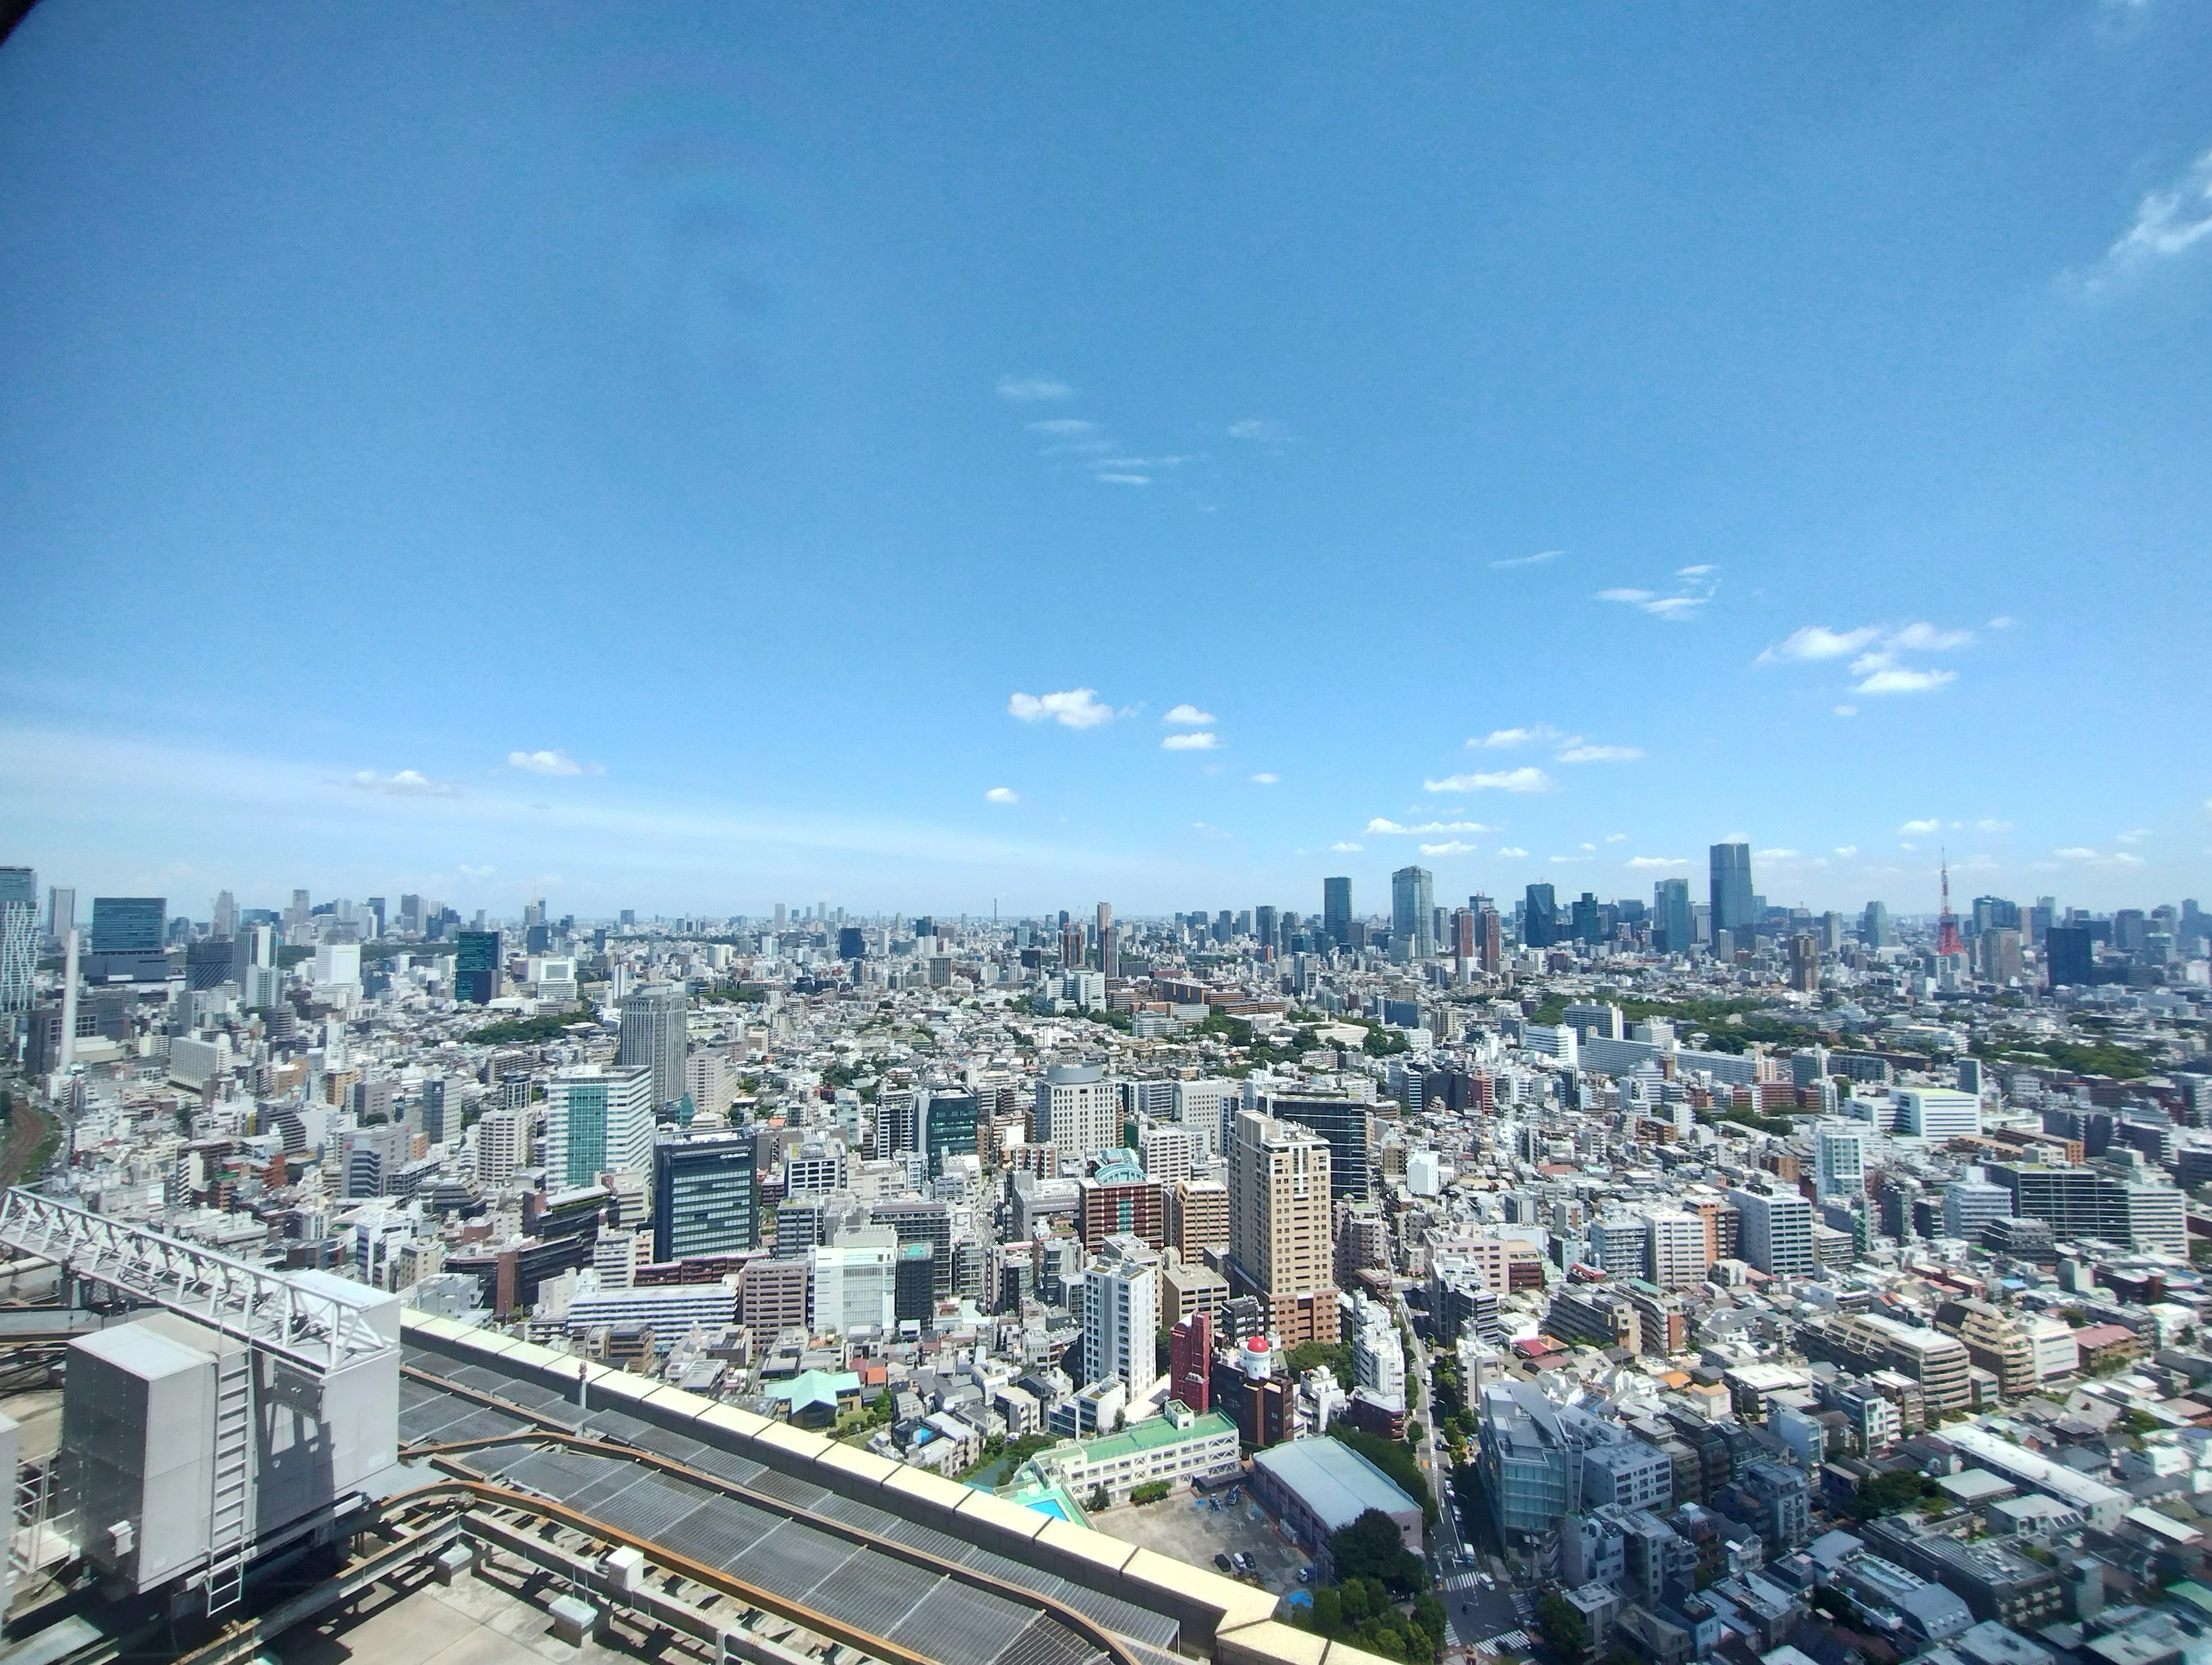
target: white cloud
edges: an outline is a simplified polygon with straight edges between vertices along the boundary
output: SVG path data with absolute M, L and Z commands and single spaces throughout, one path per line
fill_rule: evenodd
M 1510 749 L 1556 737 L 1557 732 L 1546 724 L 1530 727 L 1498 728 L 1484 736 L 1469 738 L 1465 744 L 1470 749 Z
M 1230 437 L 1253 442 L 1279 443 L 1289 441 L 1291 434 L 1287 426 L 1280 422 L 1269 419 L 1246 418 L 1230 424 L 1225 431 Z
M 1557 558 L 1566 552 L 1555 549 L 1540 551 L 1524 556 L 1492 561 L 1489 564 L 1492 569 L 1508 569 L 1528 567 L 1546 563 Z
M 1676 584 L 1672 594 L 1632 587 L 1611 588 L 1596 592 L 1595 599 L 1632 606 L 1668 622 L 1687 622 L 1717 593 L 1717 568 L 1709 563 L 1682 567 L 1675 570 Z
M 1280 778 L 1278 774 L 1272 772 L 1260 772 L 1249 777 L 1253 783 L 1265 785 L 1279 784 Z
M 1820 625 L 1808 625 L 1760 653 L 1756 663 L 1817 661 L 1847 657 L 1863 650 L 1881 635 L 1881 627 L 1870 625 L 1839 631 Z
M 1634 761 L 1644 757 L 1642 749 L 1632 746 L 1577 744 L 1567 747 L 1556 754 L 1556 761 L 1565 763 Z
M 1477 847 L 1455 840 L 1434 844 L 1424 843 L 1418 847 L 1420 854 L 1425 856 L 1455 856 L 1477 854 Z
M 2079 279 L 2082 289 L 2093 294 L 2104 292 L 2123 278 L 2136 276 L 2160 263 L 2182 256 L 2212 235 L 2212 149 L 2197 157 L 2172 185 L 2147 192 L 2138 202 L 2133 222 L 2109 248 L 2100 260 Z
M 1625 865 L 1629 871 L 1662 871 L 1687 866 L 1691 864 L 1686 859 L 1646 856 L 1637 856 L 1630 859 Z
M 1623 832 L 1606 836 L 1605 842 L 1609 843 L 1625 842 L 1628 836 Z
M 402 797 L 452 796 L 454 789 L 449 783 L 434 781 L 411 769 L 399 770 L 389 775 L 380 775 L 373 769 L 357 771 L 350 778 L 350 784 L 358 788 Z
M 1213 724 L 1217 720 L 1212 714 L 1206 713 L 1192 704 L 1186 702 L 1178 704 L 1167 712 L 1161 720 L 1164 723 L 1173 726 L 1203 726 Z
M 1884 641 L 1884 648 L 1890 653 L 1911 651 L 1942 652 L 1969 645 L 1974 641 L 1972 631 L 1965 629 L 1943 630 L 1925 622 L 1917 622 L 1903 627 L 1891 634 Z
M 1072 418 L 1061 418 L 1036 421 L 1026 424 L 1028 431 L 1052 437 L 1067 439 L 1085 437 L 1097 434 L 1100 430 L 1098 423 L 1088 420 Z
M 2136 828 L 2115 835 L 2116 842 L 2130 845 L 2136 844 L 2150 836 L 2150 829 L 2146 828 Z
M 1800 853 L 1794 849 L 1783 848 L 1757 850 L 1754 854 L 1755 859 L 1766 861 L 1789 862 L 1800 860 Z
M 586 773 L 587 766 L 578 762 L 562 750 L 511 750 L 507 757 L 508 766 L 525 772 L 550 776 L 573 776 Z M 599 772 L 595 766 L 591 766 L 590 772 Z
M 1037 402 L 1062 400 L 1074 397 L 1076 390 L 1066 382 L 1049 378 L 1004 375 L 998 380 L 995 389 L 1000 397 L 1016 402 Z
M 1864 679 L 1854 685 L 1854 692 L 1863 695 L 1911 694 L 1932 691 L 1956 680 L 1956 672 L 1944 669 L 1917 670 L 1899 667 L 1870 668 Z
M 1508 846 L 1500 848 L 1496 854 L 1501 858 L 1522 858 L 1527 856 L 1528 851 L 1522 848 Z
M 1909 821 L 1901 824 L 1898 830 L 1900 836 L 1920 836 L 1942 830 L 1942 823 L 1940 818 L 1921 818 Z
M 1148 486 L 1152 482 L 1151 477 L 1146 475 L 1121 472 L 1097 472 L 1092 477 L 1100 483 L 1139 486 Z
M 1854 706 L 1844 704 L 1839 704 L 1832 708 L 1834 714 L 1845 718 L 1855 717 L 1857 714 L 1857 708 Z
M 1355 842 L 1340 841 L 1331 845 L 1332 851 L 1339 853 L 1361 853 L 1364 847 Z
M 1577 865 L 1589 862 L 1593 859 L 1587 855 L 1559 855 L 1556 854 L 1548 858 L 1549 861 L 1555 865 Z
M 1209 750 L 1218 749 L 1219 744 L 1217 735 L 1209 730 L 1164 736 L 1160 744 L 1163 749 L 1180 750 Z
M 2016 619 L 2008 615 L 2000 615 L 1989 620 L 1987 628 L 1998 630 L 2008 629 L 2016 624 Z
M 1856 858 L 1859 853 L 1858 848 L 1853 844 L 1836 848 L 1835 854 L 1846 859 Z
M 1007 708 L 1010 714 L 1024 722 L 1034 723 L 1049 719 L 1070 728 L 1085 729 L 1108 722 L 1114 714 L 1111 708 L 1096 699 L 1094 689 L 1084 688 L 1048 693 L 1039 697 L 1018 691 L 1011 696 Z
M 2056 849 L 2053 854 L 2062 860 L 2087 861 L 2099 860 L 2099 852 L 2094 848 L 2084 847 L 2067 847 Z
M 1012 805 L 1019 801 L 1018 795 L 1010 788 L 1002 786 L 988 789 L 984 795 L 987 801 L 996 805 Z
M 1554 782 L 1539 769 L 1528 765 L 1509 770 L 1456 775 L 1424 781 L 1424 790 L 1431 793 L 1462 793 L 1487 790 L 1498 790 L 1517 793 L 1544 793 L 1554 789 Z
M 1994 818 L 1984 818 L 1976 823 L 1976 829 L 1984 833 L 1996 833 L 2011 830 L 2014 823 L 2008 821 Z
M 1370 822 L 1364 830 L 1367 835 L 1410 836 L 1446 834 L 1480 833 L 1490 829 L 1482 823 L 1468 821 L 1433 821 L 1411 825 L 1403 825 L 1382 817 L 1376 817 Z

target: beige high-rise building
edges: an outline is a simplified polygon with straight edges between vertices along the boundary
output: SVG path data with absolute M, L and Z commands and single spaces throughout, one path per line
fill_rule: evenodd
M 1302 1127 L 1244 1110 L 1235 1120 L 1229 1157 L 1231 1227 L 1229 1273 L 1232 1295 L 1253 1295 L 1267 1306 L 1275 1338 L 1287 1346 L 1310 1340 L 1334 1343 L 1338 1338 L 1337 1291 L 1333 1279 L 1334 1252 L 1329 1145 Z
M 501 1187 L 510 1182 L 517 1170 L 528 1165 L 532 1133 L 532 1114 L 526 1109 L 505 1107 L 487 1111 L 476 1126 L 477 1178 L 487 1187 Z
M 1227 1187 L 1216 1182 L 1185 1179 L 1169 1188 L 1166 1199 L 1166 1231 L 1168 1240 L 1186 1263 L 1202 1264 L 1206 1249 L 1227 1248 L 1231 1241 L 1230 1195 Z

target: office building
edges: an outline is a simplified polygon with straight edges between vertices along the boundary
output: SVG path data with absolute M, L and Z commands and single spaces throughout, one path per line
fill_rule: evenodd
M 1553 945 L 1560 940 L 1561 932 L 1553 885 L 1547 883 L 1527 885 L 1521 939 L 1526 946 L 1540 948 Z
M 1119 1234 L 1104 1238 L 1084 1273 L 1083 1312 L 1086 1365 L 1090 1382 L 1116 1376 L 1127 1386 L 1131 1403 L 1145 1399 L 1159 1379 L 1157 1352 L 1160 1255 L 1134 1235 Z
M 168 975 L 166 952 L 166 899 L 161 897 L 94 897 L 89 956 L 85 963 L 85 975 L 95 981 L 162 981 Z
M 1863 909 L 1860 927 L 1861 940 L 1867 948 L 1876 950 L 1892 945 L 1893 939 L 1887 908 L 1881 901 L 1869 901 Z
M 1894 1131 L 1899 1136 L 1921 1138 L 1938 1144 L 1954 1139 L 1978 1137 L 1981 1132 L 1979 1097 L 1952 1088 L 1895 1088 L 1892 1094 L 1896 1105 Z
M 502 994 L 504 960 L 501 933 L 496 930 L 464 930 L 456 934 L 457 951 L 454 958 L 454 999 L 460 1004 L 487 1005 Z
M 605 1069 L 586 1065 L 557 1071 L 548 1084 L 546 1107 L 546 1163 L 549 1185 L 557 1188 L 593 1185 L 603 1172 L 623 1170 L 644 1176 L 652 1171 L 655 1122 L 653 1072 L 647 1067 Z
M 1682 878 L 1656 881 L 1652 911 L 1654 948 L 1672 954 L 1686 954 L 1693 945 L 1692 906 L 1689 881 Z
M 1334 1285 L 1330 1145 L 1299 1126 L 1245 1110 L 1237 1115 L 1229 1154 L 1231 1225 L 1230 1275 L 1233 1297 L 1253 1296 L 1261 1303 L 1270 1332 L 1288 1346 L 1310 1340 L 1334 1342 L 1338 1328 L 1337 1293 Z
M 2049 927 L 2044 938 L 2048 986 L 2053 989 L 2063 987 L 2087 987 L 2096 982 L 2094 930 L 2088 924 L 2069 924 Z
M 1366 1103 L 1347 1097 L 1268 1093 L 1261 1102 L 1262 1113 L 1306 1127 L 1328 1141 L 1332 1192 L 1335 1200 L 1359 1200 L 1372 1195 L 1375 1184 L 1375 1116 Z
M 947 1155 L 980 1155 L 979 1101 L 975 1092 L 932 1091 L 921 1093 L 922 1145 L 932 1176 L 942 1175 Z
M 688 1052 L 688 997 L 682 986 L 663 982 L 644 984 L 623 997 L 619 1005 L 621 1028 L 617 1064 L 625 1068 L 643 1067 L 650 1071 L 654 1106 L 675 1103 L 685 1091 L 684 1065 Z
M 1748 936 L 1756 923 L 1748 843 L 1723 843 L 1711 846 L 1709 854 L 1709 901 L 1712 932 L 1742 933 L 1746 939 L 1740 946 L 1748 946 Z
M 1437 951 L 1433 930 L 1433 875 L 1429 870 L 1410 865 L 1392 873 L 1393 922 L 1392 944 L 1404 944 L 1413 958 L 1428 958 Z
M 1182 1180 L 1168 1188 L 1165 1196 L 1167 1242 L 1188 1264 L 1203 1264 L 1206 1250 L 1228 1248 L 1231 1239 L 1229 1188 L 1217 1182 Z
M 1352 915 L 1352 879 L 1348 877 L 1325 878 L 1323 884 L 1322 933 L 1337 947 L 1350 945 Z
M 64 939 L 76 927 L 76 895 L 74 887 L 50 887 L 47 894 L 46 927 L 48 936 L 56 940 Z
M 1103 1064 L 1051 1065 L 1036 1091 L 1034 1128 L 1036 1142 L 1053 1145 L 1066 1164 L 1099 1152 L 1122 1146 L 1123 1127 L 1116 1085 L 1106 1080 Z
M 1811 1277 L 1816 1269 L 1812 1236 L 1813 1218 L 1810 1202 L 1796 1193 L 1766 1193 L 1739 1188 L 1729 1193 L 1741 1217 L 1740 1243 L 1741 1258 L 1754 1268 L 1775 1277 Z
M 750 1131 L 714 1131 L 659 1138 L 653 1147 L 653 1259 L 662 1263 L 696 1256 L 740 1253 L 757 1248 L 759 1203 L 755 1140 Z
M 848 1337 L 866 1328 L 884 1333 L 896 1329 L 897 1243 L 893 1234 L 885 1229 L 842 1231 L 833 1245 L 811 1247 L 805 1252 L 809 1270 L 809 1328 L 816 1332 Z
M 1648 1279 L 1662 1290 L 1678 1290 L 1693 1287 L 1704 1281 L 1711 1264 L 1711 1240 L 1705 1219 L 1697 1213 L 1679 1210 L 1661 1210 L 1648 1214 Z
M 0 1015 L 29 1011 L 34 985 L 40 936 L 34 871 L 27 867 L 0 867 Z

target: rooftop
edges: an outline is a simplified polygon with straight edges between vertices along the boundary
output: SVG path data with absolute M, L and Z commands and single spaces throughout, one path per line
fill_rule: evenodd
M 1343 1528 L 1370 1508 L 1394 1516 L 1419 1510 L 1419 1505 L 1364 1457 L 1330 1437 L 1291 1442 L 1258 1453 L 1254 1459 L 1255 1467 L 1264 1468 L 1304 1502 L 1332 1531 Z

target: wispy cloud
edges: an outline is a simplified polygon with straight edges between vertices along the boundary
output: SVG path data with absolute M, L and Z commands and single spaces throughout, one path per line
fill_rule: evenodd
M 1003 787 L 997 787 L 988 790 L 984 795 L 986 801 L 996 805 L 1012 805 L 1019 802 L 1018 795 L 1012 789 Z
M 1976 829 L 1984 833 L 1998 833 L 2011 830 L 2014 823 L 2008 821 L 1992 817 L 1980 819 L 1975 824 Z
M 1497 560 L 1488 563 L 1492 569 L 1501 570 L 1530 567 L 1548 562 L 1564 555 L 1565 550 L 1553 549 L 1522 556 Z
M 2150 829 L 2136 828 L 2115 835 L 2115 842 L 2122 844 L 2131 845 L 2139 843 L 2150 836 Z
M 1648 856 L 1637 856 L 1630 859 L 1625 865 L 1630 871 L 1662 871 L 1690 866 L 1688 859 Z
M 1717 568 L 1708 562 L 1678 568 L 1674 574 L 1674 583 L 1665 592 L 1629 587 L 1611 588 L 1596 592 L 1595 599 L 1630 606 L 1668 622 L 1686 623 L 1712 599 L 1717 590 Z
M 1361 853 L 1364 848 L 1358 843 L 1346 841 L 1339 841 L 1330 846 L 1331 850 L 1337 853 Z
M 1755 665 L 1806 664 L 1850 659 L 1850 674 L 1856 679 L 1850 691 L 1859 695 L 1887 696 L 1930 692 L 1956 680 L 1956 671 L 1905 664 L 1902 655 L 1947 653 L 1970 646 L 1976 641 L 1972 630 L 1942 628 L 1923 621 L 1901 625 L 1870 624 L 1840 630 L 1824 625 L 1807 625 L 1759 653 Z M 1836 715 L 1856 715 L 1856 707 L 1838 704 Z
M 1839 631 L 1820 625 L 1808 625 L 1760 653 L 1755 663 L 1766 664 L 1792 661 L 1816 661 L 1848 657 L 1863 650 L 1881 636 L 1881 627 L 1870 625 Z
M 1014 402 L 1029 403 L 1063 400 L 1075 397 L 1076 390 L 1066 382 L 1049 377 L 1006 375 L 997 380 L 996 390 L 1000 397 Z
M 1557 762 L 1571 764 L 1577 763 L 1635 761 L 1645 756 L 1639 747 L 1578 743 L 1566 747 L 1554 755 Z
M 1280 778 L 1279 775 L 1273 772 L 1260 772 L 1251 775 L 1249 779 L 1253 783 L 1270 786 L 1279 783 Z
M 1100 433 L 1099 424 L 1091 421 L 1075 418 L 1060 418 L 1036 421 L 1025 424 L 1026 430 L 1051 438 L 1078 439 Z
M 1478 854 L 1477 847 L 1455 840 L 1436 843 L 1423 843 L 1418 847 L 1420 854 L 1425 856 L 1456 856 Z
M 1209 730 L 1173 734 L 1164 737 L 1160 743 L 1162 749 L 1178 750 L 1210 750 L 1218 749 L 1219 742 L 1216 734 Z
M 1859 854 L 1858 848 L 1854 845 L 1837 846 L 1834 852 L 1838 856 L 1849 860 L 1855 858 Z
M 451 784 L 434 780 L 412 769 L 404 769 L 387 775 L 381 775 L 373 769 L 359 770 L 350 776 L 349 784 L 357 788 L 400 797 L 443 797 L 453 795 L 455 789 Z
M 1231 438 L 1257 443 L 1285 443 L 1292 437 L 1287 425 L 1279 421 L 1255 417 L 1244 419 L 1231 423 L 1225 430 Z
M 1465 743 L 1469 749 L 1511 749 L 1556 736 L 1558 732 L 1543 724 L 1532 727 L 1498 728 L 1484 736 L 1471 738 Z
M 1364 830 L 1370 836 L 1411 836 L 1485 832 L 1491 829 L 1482 823 L 1468 821 L 1434 821 L 1410 825 L 1401 824 L 1383 817 L 1376 817 L 1370 821 Z
M 1009 714 L 1029 724 L 1051 720 L 1073 729 L 1086 729 L 1109 722 L 1114 715 L 1112 708 L 1096 699 L 1094 689 L 1081 688 L 1049 693 L 1041 696 L 1017 691 L 1010 698 L 1007 708 Z
M 1160 720 L 1171 726 L 1200 726 L 1212 725 L 1217 720 L 1215 716 L 1200 709 L 1190 702 L 1178 703 L 1168 711 Z
M 580 763 L 564 751 L 557 750 L 511 750 L 507 759 L 510 767 L 527 773 L 551 776 L 571 776 L 604 772 L 599 765 Z
M 2089 295 L 2104 295 L 2162 264 L 2181 258 L 2212 237 L 2212 149 L 2193 161 L 2172 184 L 2146 192 L 2138 202 L 2133 221 L 2094 265 L 2075 276 L 2078 288 Z
M 1467 793 L 1495 790 L 1516 793 L 1545 793 L 1554 789 L 1555 783 L 1537 767 L 1523 766 L 1514 769 L 1455 775 L 1424 781 L 1424 790 L 1431 793 Z
M 1497 851 L 1498 857 L 1511 859 L 1525 858 L 1528 853 L 1525 848 L 1506 845 Z
M 1100 483 L 1143 487 L 1152 483 L 1151 477 L 1140 474 L 1115 471 L 1096 471 L 1093 477 Z
M 1902 836 L 1922 836 L 1941 831 L 1942 823 L 1940 818 L 1922 818 L 1911 820 L 1901 824 L 1898 829 L 1899 835 Z

